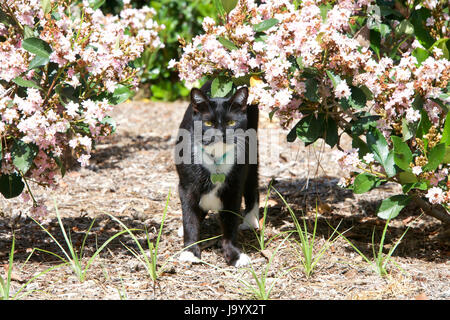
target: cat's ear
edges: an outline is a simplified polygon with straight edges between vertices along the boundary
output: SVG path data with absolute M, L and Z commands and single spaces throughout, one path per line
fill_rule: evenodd
M 201 90 L 200 90 L 196 88 L 192 88 L 190 96 L 192 105 L 195 112 L 199 112 L 202 113 L 208 111 L 208 99 Z
M 237 90 L 233 96 L 230 101 L 231 101 L 230 108 L 233 109 L 237 109 L 243 111 L 245 111 L 247 107 L 247 102 L 249 93 L 247 87 L 242 87 Z

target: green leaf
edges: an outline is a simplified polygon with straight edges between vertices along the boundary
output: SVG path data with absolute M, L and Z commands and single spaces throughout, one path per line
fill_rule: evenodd
M 306 91 L 305 94 L 304 94 L 306 98 L 312 102 L 317 102 L 319 101 L 318 86 L 318 82 L 316 79 L 312 78 L 308 78 L 305 82 Z
M 415 189 L 423 190 L 424 191 L 428 189 L 428 186 L 426 182 L 416 182 L 414 183 L 408 183 L 403 185 L 402 188 L 403 193 L 407 194 L 410 190 Z
M 4 174 L 0 176 L 0 192 L 6 199 L 10 199 L 19 196 L 22 192 L 25 186 L 20 175 L 16 173 L 11 173 L 13 174 L 7 175 Z
M 31 38 L 35 36 L 34 33 L 33 28 L 32 30 L 29 26 L 25 25 L 24 27 L 24 31 L 23 36 L 24 34 L 24 39 Z
M 226 16 L 226 13 L 221 0 L 213 0 L 213 2 L 220 17 L 222 17 Z
M 412 123 L 408 122 L 404 117 L 402 120 L 402 131 L 403 141 L 406 141 L 410 139 L 415 135 L 417 128 L 418 123 Z
M 442 163 L 446 164 L 450 163 L 450 146 L 446 146 L 446 149 L 443 161 L 442 162 Z
M 311 114 L 303 118 L 302 118 L 296 127 L 296 133 L 297 137 L 303 141 L 306 146 L 314 142 L 319 138 L 323 136 L 323 130 L 324 118 L 323 114 L 319 114 L 317 118 L 314 114 Z
M 414 49 L 412 53 L 413 56 L 417 59 L 419 67 L 421 65 L 423 61 L 424 61 L 429 57 L 429 53 L 428 50 L 419 47 L 415 49 Z
M 432 171 L 436 170 L 439 165 L 443 162 L 446 151 L 445 143 L 441 143 L 437 145 L 428 153 L 428 161 L 427 165 L 424 166 L 423 170 L 426 171 Z
M 381 24 L 375 29 L 379 29 L 378 30 L 383 38 L 387 37 L 385 36 L 388 35 L 391 31 L 391 30 L 389 26 L 385 24 Z
M 16 77 L 16 78 L 12 80 L 15 83 L 21 87 L 32 88 L 38 89 L 42 90 L 42 88 L 34 82 L 29 80 L 24 79 L 20 77 Z
M 28 70 L 30 70 L 41 67 L 47 65 L 50 61 L 48 57 L 43 57 L 36 55 L 32 60 L 29 65 Z
M 421 118 L 418 125 L 416 133 L 416 137 L 421 139 L 423 136 L 427 134 L 432 125 L 427 113 L 423 108 L 420 112 L 421 112 Z
M 236 6 L 238 2 L 238 0 L 221 0 L 223 8 L 228 15 Z
M 96 10 L 100 8 L 105 2 L 105 0 L 88 0 L 90 7 L 94 10 Z
M 116 89 L 114 91 L 112 95 L 108 100 L 111 104 L 116 105 L 124 102 L 131 98 L 134 94 L 127 86 L 122 85 L 118 85 Z
M 407 20 L 405 19 L 395 28 L 395 32 L 398 34 L 405 34 L 410 35 L 414 34 L 414 26 Z
M 107 116 L 103 118 L 101 122 L 103 124 L 108 124 L 111 128 L 111 133 L 115 133 L 117 127 L 116 122 L 112 117 L 108 116 Z
M 357 176 L 356 177 L 353 184 L 353 192 L 357 194 L 361 194 L 369 191 L 375 187 L 377 183 L 380 179 L 377 177 L 373 175 L 366 173 L 362 173 Z
M 16 140 L 11 149 L 11 153 L 12 161 L 15 167 L 20 170 L 22 174 L 26 174 L 31 167 L 36 156 L 38 152 L 37 146 L 33 144 L 28 144 L 20 140 Z
M 441 142 L 448 146 L 450 145 L 450 113 L 447 113 L 443 130 L 442 135 Z
M 35 54 L 40 57 L 45 58 L 49 58 L 51 53 L 52 53 L 52 50 L 48 43 L 38 38 L 28 38 L 22 41 L 22 48 L 26 50 L 31 53 Z
M 406 195 L 395 195 L 383 200 L 378 210 L 377 216 L 383 219 L 391 219 L 397 217 L 401 210 L 409 203 L 410 199 L 410 197 Z
M 376 161 L 380 163 L 384 168 L 389 178 L 396 174 L 394 158 L 394 153 L 390 151 L 387 143 L 382 133 L 377 129 L 372 128 L 366 135 L 367 144 L 370 150 L 374 153 L 374 157 Z
M 413 159 L 413 156 L 411 151 L 408 145 L 402 139 L 402 138 L 395 136 L 391 136 L 391 139 L 393 143 L 394 147 L 394 161 L 397 166 L 405 171 L 410 169 L 410 166 L 409 166 Z
M 297 132 L 296 134 L 297 127 L 300 125 L 301 119 L 290 131 L 287 136 L 287 142 L 293 142 L 295 141 L 297 137 Z
M 219 98 L 226 97 L 231 91 L 233 87 L 233 81 L 230 80 L 225 77 L 217 77 L 212 81 L 211 86 L 211 97 L 214 98 Z
M 432 46 L 434 42 L 434 38 L 430 34 L 424 24 L 426 20 L 430 15 L 430 11 L 427 9 L 422 7 L 420 10 L 413 11 L 410 17 L 410 21 L 414 28 L 414 33 L 417 39 L 424 47 L 428 49 Z
M 326 126 L 324 134 L 324 139 L 327 144 L 332 148 L 337 144 L 339 138 L 337 125 L 336 122 L 333 118 L 329 117 L 326 120 Z
M 41 0 L 41 6 L 43 10 L 45 15 L 51 12 L 52 7 L 51 4 L 51 0 Z
M 332 72 L 328 70 L 326 70 L 327 75 L 330 79 L 332 82 L 334 88 L 336 88 L 340 83 L 342 81 L 339 75 L 336 75 Z
M 447 43 L 450 39 L 450 38 L 443 38 L 441 39 L 440 39 L 435 42 L 434 43 L 430 49 L 431 53 L 432 52 L 434 47 L 441 49 L 443 53 L 443 57 L 448 60 L 449 60 L 450 56 L 449 50 L 447 46 Z
M 224 47 L 230 50 L 235 50 L 239 48 L 231 41 L 223 37 L 219 36 L 217 39 Z
M 366 107 L 366 104 L 367 100 L 366 95 L 363 90 L 359 88 L 354 86 L 350 86 L 351 94 L 352 95 L 348 98 L 344 98 L 340 99 L 340 103 L 342 107 L 346 110 L 350 108 L 359 109 Z
M 356 119 L 350 121 L 351 128 L 350 129 L 352 135 L 360 136 L 361 135 L 365 134 L 367 130 L 368 130 L 372 127 L 376 127 L 377 123 L 377 122 L 381 117 L 377 115 L 371 115 L 370 113 L 366 112 L 359 112 L 354 114 L 354 115 Z
M 368 153 L 370 153 L 370 151 L 367 145 L 362 139 L 355 135 L 352 135 L 352 148 L 358 149 L 358 154 L 359 158 L 365 157 L 364 156 Z
M 253 25 L 253 28 L 255 32 L 262 32 L 267 30 L 279 23 L 279 20 L 278 20 L 274 18 L 270 18 L 272 19 L 265 20 L 260 23 Z
M 412 173 L 413 172 L 408 171 L 404 171 L 399 173 L 399 179 L 401 183 L 401 184 L 405 184 L 418 182 L 417 176 Z

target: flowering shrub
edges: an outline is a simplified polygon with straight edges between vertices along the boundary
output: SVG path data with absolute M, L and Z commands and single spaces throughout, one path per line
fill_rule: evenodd
M 450 69 L 449 54 L 449 9 L 447 0 L 403 1 L 342 0 L 335 1 L 323 0 L 290 1 L 286 0 L 266 0 L 259 4 L 253 0 L 215 0 L 223 22 L 217 25 L 210 17 L 203 20 L 204 34 L 196 36 L 191 43 L 181 42 L 185 53 L 178 62 L 172 60 L 172 65 L 178 69 L 182 80 L 193 82 L 206 75 L 212 79 L 211 95 L 218 97 L 225 96 L 240 85 L 250 85 L 249 101 L 279 119 L 282 126 L 292 128 L 286 139 L 291 142 L 298 138 L 308 145 L 321 138 L 332 147 L 338 146 L 337 159 L 347 174 L 338 184 L 359 193 L 364 193 L 389 181 L 402 184 L 404 194 L 394 196 L 382 201 L 378 215 L 384 218 L 395 217 L 411 199 L 417 200 L 429 213 L 449 222 L 450 216 L 440 209 L 450 207 L 450 181 L 449 177 L 450 147 L 450 120 L 445 121 L 450 105 L 449 86 Z M 352 150 L 344 151 L 340 146 L 340 136 L 345 133 L 352 138 Z M 424 198 L 431 204 L 442 205 L 438 209 L 427 207 Z
M 115 104 L 122 102 L 132 95 L 131 91 L 138 83 L 133 63 L 147 47 L 155 49 L 161 46 L 157 33 L 160 28 L 152 19 L 156 11 L 147 7 L 137 10 L 126 5 L 119 16 L 105 15 L 99 10 L 99 1 L 35 0 L 5 0 L 0 3 L 0 125 L 1 141 L 0 145 L 1 165 L 0 190 L 4 197 L 11 198 L 22 194 L 25 200 L 32 198 L 34 214 L 44 214 L 46 208 L 36 202 L 27 183 L 28 179 L 44 186 L 57 186 L 57 173 L 64 173 L 64 155 L 71 151 L 83 167 L 89 163 L 90 153 L 96 141 L 114 131 L 114 122 L 107 114 Z

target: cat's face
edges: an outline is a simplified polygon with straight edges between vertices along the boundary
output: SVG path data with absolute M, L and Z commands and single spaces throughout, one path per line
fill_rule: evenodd
M 194 125 L 201 126 L 202 137 L 201 141 L 203 149 L 210 155 L 215 158 L 222 156 L 226 152 L 233 148 L 237 142 L 236 132 L 241 132 L 247 130 L 247 108 L 248 88 L 242 86 L 231 98 L 208 98 L 200 89 L 192 89 L 191 94 L 191 101 L 193 108 L 193 117 Z

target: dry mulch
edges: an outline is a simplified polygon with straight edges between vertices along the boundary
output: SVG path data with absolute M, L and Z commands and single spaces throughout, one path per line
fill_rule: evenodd
M 51 211 L 45 225 L 58 241 L 64 242 L 56 217 L 54 206 L 56 201 L 63 222 L 78 249 L 92 220 L 96 219 L 85 246 L 84 265 L 99 246 L 122 228 L 105 214 L 113 214 L 130 228 L 147 229 L 152 241 L 158 233 L 167 197 L 171 193 L 159 251 L 160 264 L 169 261 L 155 285 L 149 278 L 146 269 L 125 247 L 137 248 L 130 236 L 124 235 L 110 243 L 89 268 L 84 282 L 80 282 L 68 266 L 60 267 L 37 278 L 25 289 L 28 293 L 23 299 L 251 299 L 241 280 L 255 284 L 250 269 L 229 267 L 224 262 L 218 240 L 205 242 L 202 257 L 206 264 L 183 264 L 170 258 L 182 249 L 182 240 L 176 235 L 181 222 L 181 210 L 177 190 L 178 181 L 173 160 L 173 148 L 177 127 L 187 106 L 186 102 L 164 103 L 142 101 L 123 104 L 113 114 L 118 126 L 117 133 L 98 144 L 88 167 L 71 169 L 62 180 L 57 190 L 48 190 L 32 185 L 37 198 L 44 200 Z M 300 263 L 295 234 L 286 242 L 281 235 L 269 243 L 265 251 L 259 250 L 255 234 L 250 231 L 241 232 L 239 239 L 244 251 L 251 256 L 254 270 L 259 277 L 266 269 L 269 259 L 274 255 L 266 274 L 267 287 L 274 284 L 270 299 L 450 299 L 450 244 L 448 232 L 436 219 L 420 215 L 420 209 L 409 207 L 389 225 L 384 251 L 388 251 L 405 230 L 410 227 L 394 254 L 386 277 L 378 276 L 353 248 L 344 239 L 339 239 L 324 253 L 310 278 L 306 277 Z M 381 200 L 399 191 L 398 187 L 390 184 L 366 194 L 355 195 L 336 186 L 341 172 L 329 148 L 320 142 L 306 149 L 301 142 L 288 144 L 285 139 L 287 133 L 262 115 L 259 134 L 260 146 L 260 174 L 261 214 L 264 206 L 269 182 L 281 193 L 299 218 L 304 215 L 311 230 L 317 213 L 316 251 L 320 249 L 333 232 L 330 226 L 337 227 L 365 254 L 371 258 L 372 233 L 375 228 L 376 244 L 384 227 L 384 221 L 377 219 L 375 212 Z M 27 216 L 28 206 L 19 199 L 8 200 L 0 199 L 0 274 L 7 270 L 8 258 L 14 231 L 16 242 L 12 286 L 13 293 L 36 274 L 60 263 L 53 255 L 37 251 L 25 262 L 33 248 L 45 249 L 61 256 L 61 251 L 52 239 Z M 286 207 L 278 196 L 272 192 L 267 202 L 266 240 L 294 229 L 293 221 Z M 202 232 L 204 238 L 220 234 L 216 215 L 210 213 Z M 145 231 L 136 232 L 138 237 L 145 246 Z

